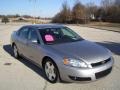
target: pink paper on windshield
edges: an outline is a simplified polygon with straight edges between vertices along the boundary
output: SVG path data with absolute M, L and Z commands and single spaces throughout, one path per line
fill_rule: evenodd
M 54 40 L 53 36 L 48 34 L 49 35 L 45 35 L 45 40 L 48 42 L 54 41 Z

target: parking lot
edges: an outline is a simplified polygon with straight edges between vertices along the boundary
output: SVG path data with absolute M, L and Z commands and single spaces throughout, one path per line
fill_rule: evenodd
M 26 60 L 22 59 L 18 60 L 13 57 L 12 50 L 10 46 L 10 37 L 11 33 L 19 28 L 21 28 L 19 27 L 25 24 L 0 24 L 0 90 L 120 90 L 120 32 L 118 32 L 103 30 L 85 27 L 79 26 L 68 26 L 71 28 L 79 34 L 85 39 L 95 42 L 102 45 L 106 47 L 112 51 L 115 62 L 113 70 L 107 77 L 101 79 L 94 82 L 88 83 L 60 83 L 52 84 L 48 82 L 45 78 L 43 71 L 39 68 L 30 62 Z

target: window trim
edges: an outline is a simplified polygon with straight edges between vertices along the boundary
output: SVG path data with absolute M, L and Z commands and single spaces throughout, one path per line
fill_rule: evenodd
M 37 30 L 35 30 L 35 28 L 29 27 L 29 32 L 28 32 L 28 40 L 30 42 L 32 41 L 30 40 L 30 33 L 32 28 L 32 31 L 36 32 L 36 35 L 37 35 L 38 44 L 41 44 L 41 42 L 39 38 L 39 35 L 38 35 Z M 34 30 L 33 30 L 34 29 Z
M 27 39 L 28 39 L 29 29 L 29 27 L 23 27 L 19 29 L 17 33 L 17 34 L 20 38 Z M 21 31 L 25 30 L 23 29 L 27 29 L 27 38 L 23 37 L 20 36 Z

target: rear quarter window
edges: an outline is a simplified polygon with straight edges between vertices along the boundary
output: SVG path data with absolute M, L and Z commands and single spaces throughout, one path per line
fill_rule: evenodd
M 28 34 L 29 28 L 25 27 L 23 28 L 22 28 L 18 31 L 17 35 L 21 38 L 27 39 L 28 38 Z

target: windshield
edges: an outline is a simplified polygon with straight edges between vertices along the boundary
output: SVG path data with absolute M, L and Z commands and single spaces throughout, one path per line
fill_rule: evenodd
M 83 40 L 81 37 L 70 29 L 66 27 L 61 27 L 63 28 L 50 28 L 40 29 L 39 31 L 43 41 L 44 41 L 45 44 L 59 44 L 63 43 L 74 42 Z

